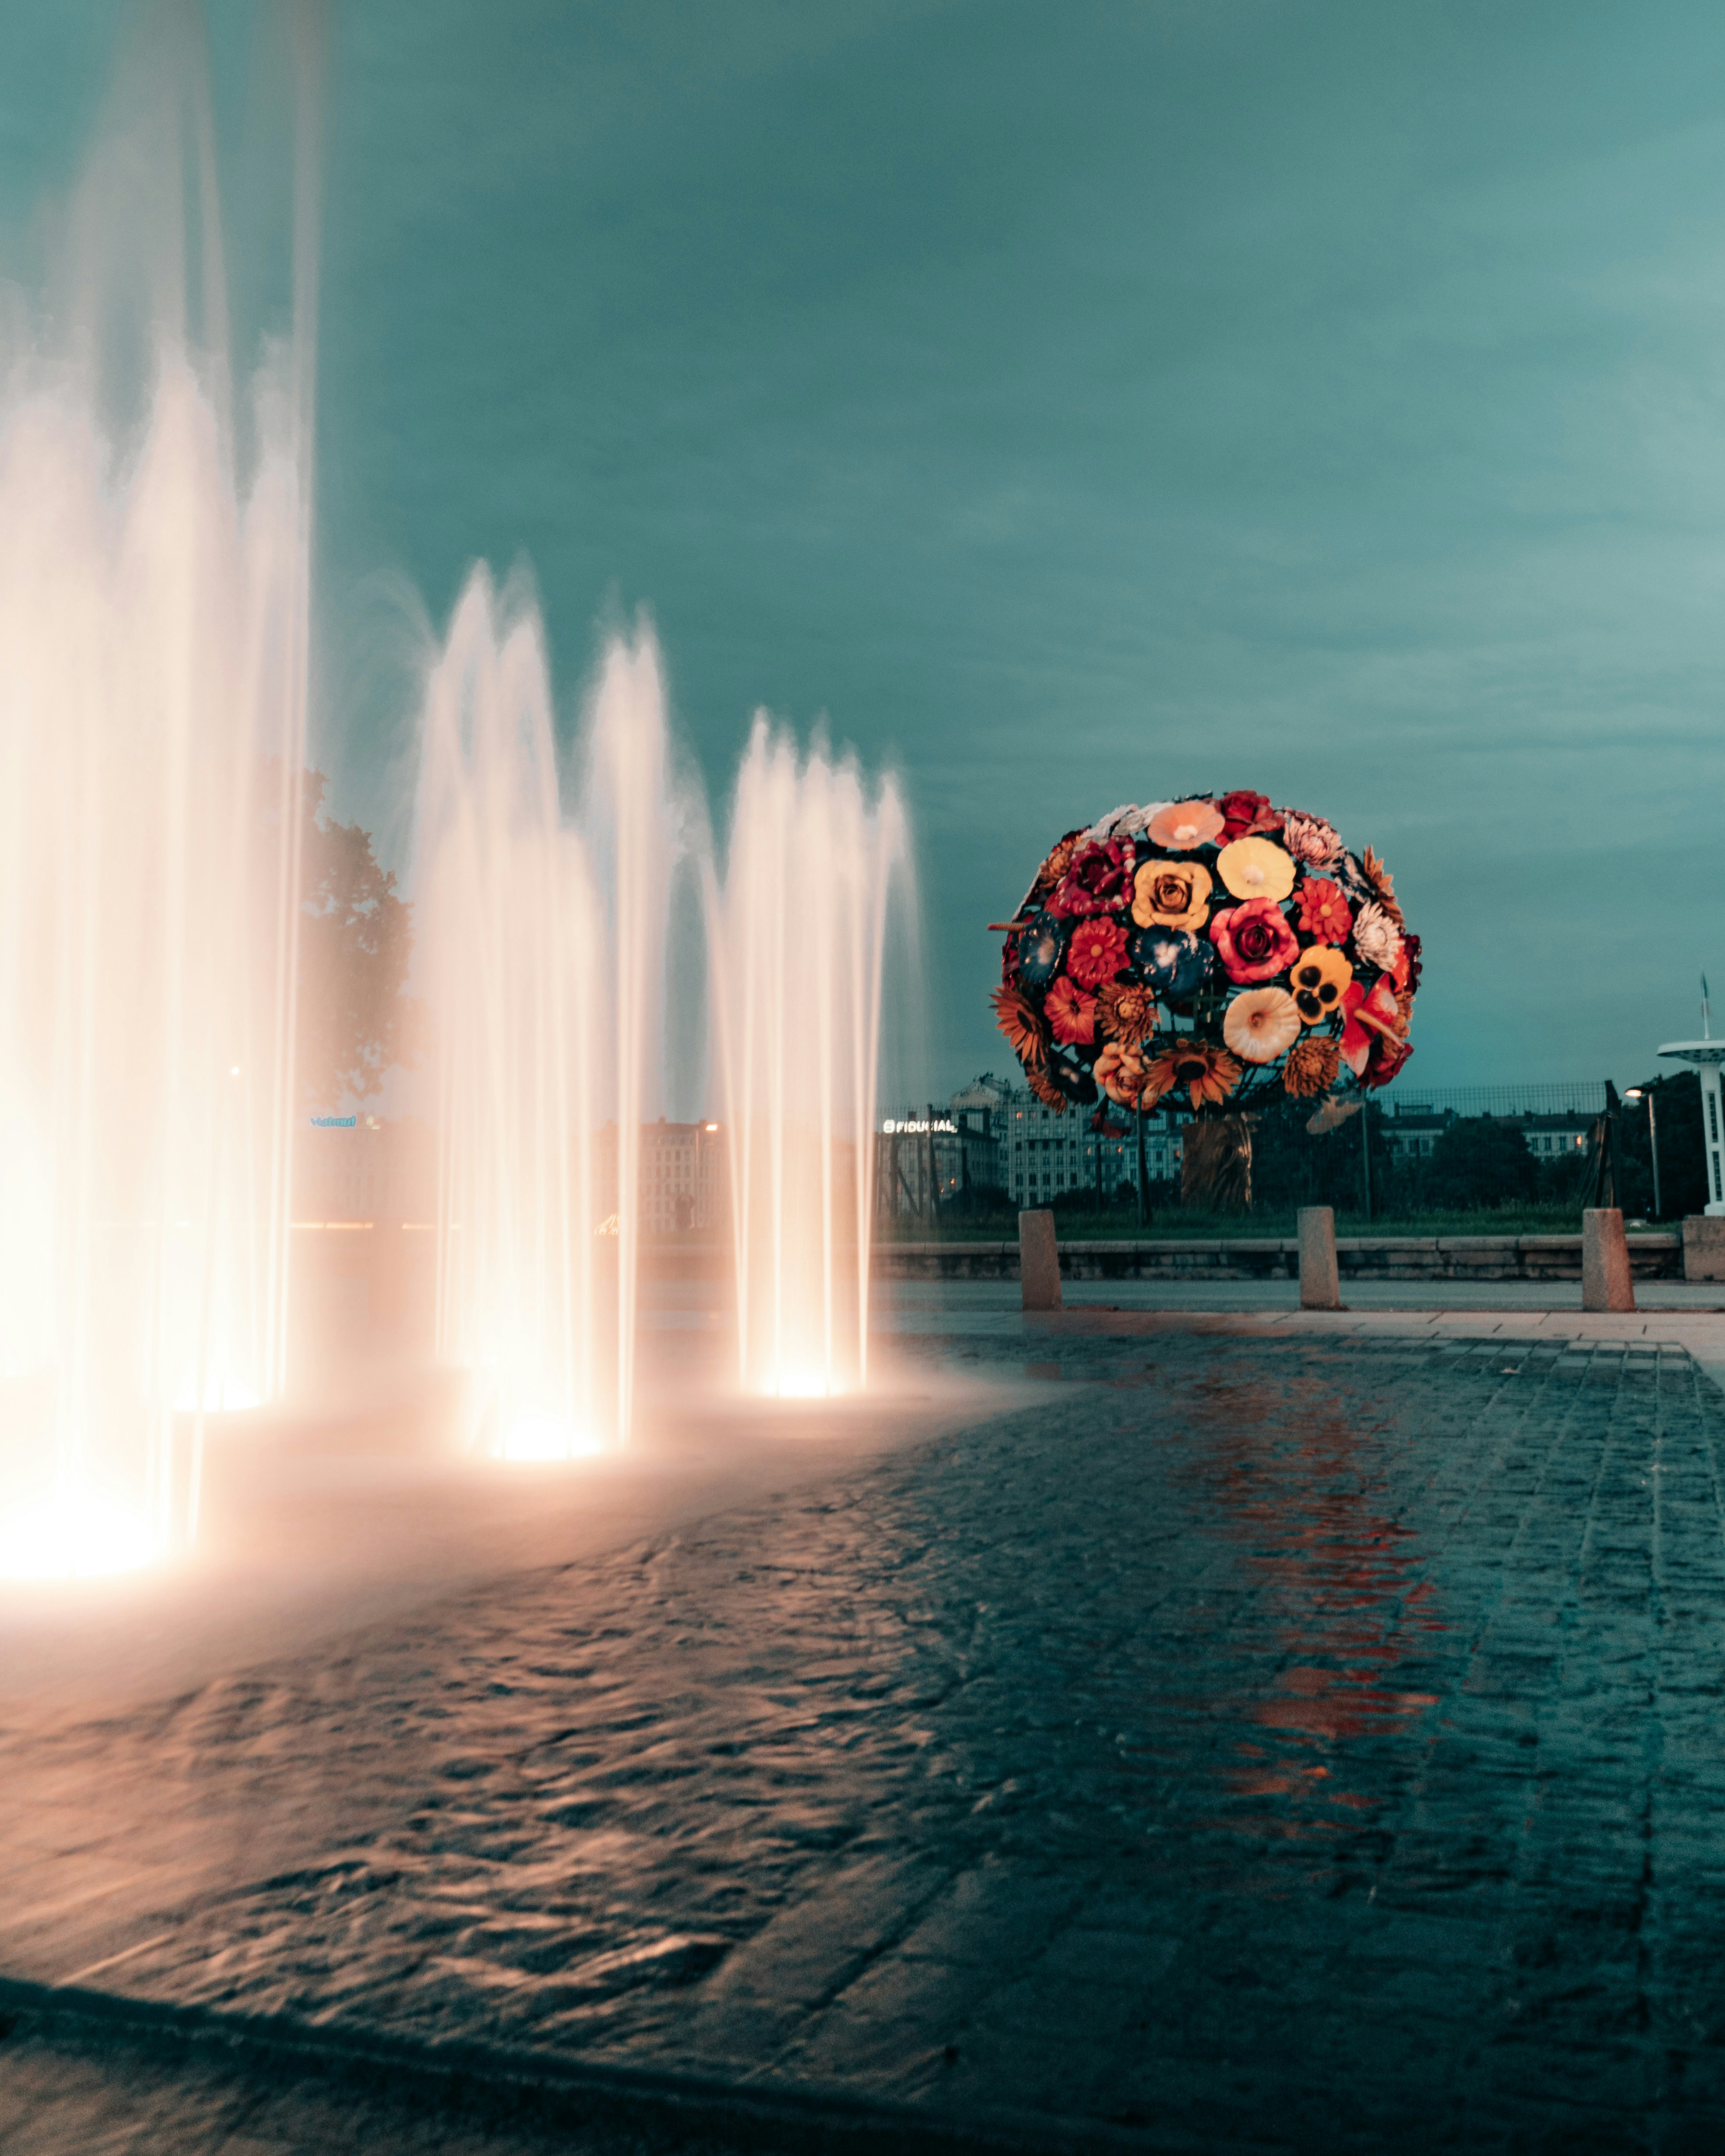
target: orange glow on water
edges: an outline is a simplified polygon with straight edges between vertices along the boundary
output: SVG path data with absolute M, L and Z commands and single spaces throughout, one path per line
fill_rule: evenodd
M 23 1508 L 0 1521 L 0 1578 L 26 1580 L 95 1578 L 139 1569 L 156 1562 L 161 1553 L 159 1543 L 142 1519 L 107 1502 L 98 1491 L 74 1489 Z
M 810 1367 L 793 1367 L 779 1370 L 760 1389 L 770 1397 L 788 1399 L 815 1399 L 840 1397 L 848 1389 L 831 1374 Z
M 595 1435 L 555 1412 L 526 1409 L 516 1415 L 504 1431 L 496 1455 L 506 1461 L 522 1463 L 554 1463 L 596 1456 L 603 1449 Z

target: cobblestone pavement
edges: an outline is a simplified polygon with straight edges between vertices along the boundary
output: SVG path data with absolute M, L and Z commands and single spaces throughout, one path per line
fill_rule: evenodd
M 521 1577 L 136 1714 L 0 1743 L 0 1843 L 13 1869 L 0 1971 L 217 2009 L 429 2040 L 452 2036 L 771 2086 L 824 2087 L 913 2102 L 942 2118 L 997 2112 L 1111 2126 L 1154 2148 L 1717 2150 L 1725 2130 L 1725 1768 L 1722 1399 L 1683 1353 L 1649 1344 L 1167 1337 L 930 1343 L 930 1353 L 1047 1382 L 1037 1404 L 797 1494 L 560 1569 Z

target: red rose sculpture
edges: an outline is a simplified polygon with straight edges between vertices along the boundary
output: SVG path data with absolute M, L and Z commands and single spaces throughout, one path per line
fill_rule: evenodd
M 1230 980 L 1242 985 L 1271 981 L 1290 968 L 1299 952 L 1299 942 L 1277 901 L 1255 897 L 1213 916 L 1209 931 Z
M 1254 792 L 1237 791 L 1222 796 L 1217 805 L 1225 821 L 1221 843 L 1227 844 L 1241 836 L 1276 834 L 1281 830 L 1285 819 L 1284 813 L 1272 808 L 1266 796 Z

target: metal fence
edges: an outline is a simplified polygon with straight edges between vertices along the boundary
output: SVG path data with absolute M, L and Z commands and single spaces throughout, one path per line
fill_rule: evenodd
M 1578 1081 L 1509 1085 L 1423 1089 L 1412 1081 L 1393 1088 L 1378 1098 L 1385 1113 L 1392 1116 L 1450 1113 L 1460 1116 L 1578 1114 L 1593 1116 L 1601 1113 L 1605 1105 L 1604 1081 Z

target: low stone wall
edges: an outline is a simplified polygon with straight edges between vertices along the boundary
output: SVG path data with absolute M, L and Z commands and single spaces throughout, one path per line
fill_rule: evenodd
M 1579 1235 L 1445 1236 L 1425 1238 L 1337 1238 L 1340 1277 L 1404 1280 L 1580 1280 L 1583 1238 Z M 1222 1281 L 1299 1277 L 1296 1239 L 1250 1238 L 1209 1240 L 1169 1239 L 1123 1241 L 1073 1240 L 1060 1245 L 1060 1271 L 1064 1279 Z M 931 1280 L 1018 1280 L 1019 1244 L 1012 1242 L 885 1244 L 875 1246 L 874 1270 L 880 1277 Z M 1627 1235 L 1633 1276 L 1643 1280 L 1684 1277 L 1683 1238 L 1676 1230 L 1647 1230 Z

